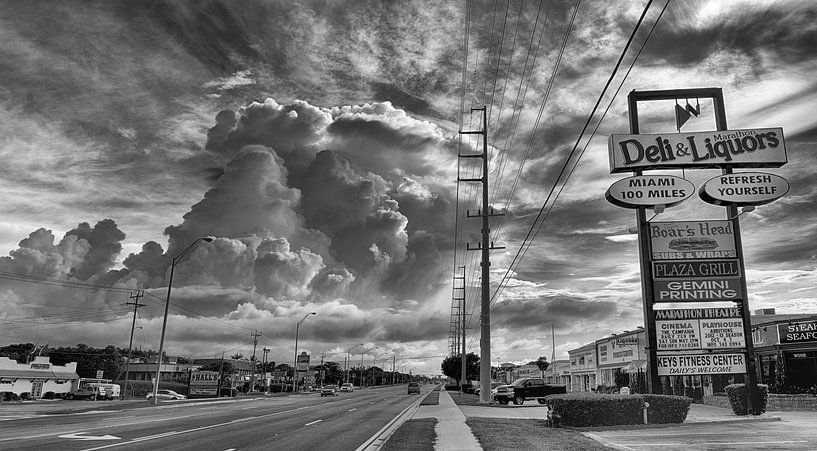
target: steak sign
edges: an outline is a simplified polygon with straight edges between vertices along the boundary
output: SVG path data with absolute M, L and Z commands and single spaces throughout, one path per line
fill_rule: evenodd
M 612 134 L 608 143 L 611 173 L 630 172 L 638 170 L 694 168 L 737 167 L 753 168 L 762 167 L 779 167 L 785 164 L 787 160 L 782 128 L 770 128 L 682 133 L 650 134 Z

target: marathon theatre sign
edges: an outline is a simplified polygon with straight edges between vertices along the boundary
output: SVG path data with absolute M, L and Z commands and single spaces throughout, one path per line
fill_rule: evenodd
M 742 349 L 746 346 L 741 308 L 715 308 L 703 309 L 692 309 L 655 310 L 656 318 L 657 351 L 721 350 L 728 349 Z

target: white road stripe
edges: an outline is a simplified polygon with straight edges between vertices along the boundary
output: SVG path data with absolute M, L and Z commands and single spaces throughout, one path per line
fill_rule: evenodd
M 309 426 L 320 422 L 323 420 L 318 420 L 305 424 L 305 426 Z
M 348 412 L 351 412 L 357 410 L 357 408 L 351 408 L 353 409 L 349 409 Z

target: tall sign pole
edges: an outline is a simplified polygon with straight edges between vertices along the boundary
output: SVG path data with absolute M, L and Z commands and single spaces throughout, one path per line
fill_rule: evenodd
M 464 158 L 482 158 L 482 174 L 481 178 L 462 179 L 458 181 L 477 182 L 482 183 L 482 209 L 473 215 L 467 211 L 467 217 L 482 217 L 481 244 L 473 248 L 467 245 L 467 250 L 480 250 L 482 255 L 481 264 L 481 300 L 480 335 L 480 404 L 491 404 L 490 390 L 491 374 L 490 323 L 490 250 L 497 249 L 504 249 L 504 247 L 494 247 L 490 240 L 490 232 L 489 217 L 494 216 L 502 216 L 502 214 L 495 214 L 489 206 L 488 175 L 487 115 L 487 110 L 485 106 L 481 107 L 470 111 L 482 111 L 482 131 L 461 131 L 460 134 L 482 134 L 483 150 L 481 154 L 458 155 Z
M 632 171 L 635 176 L 614 183 L 605 195 L 615 205 L 636 209 L 648 361 L 648 392 L 662 393 L 661 376 L 721 374 L 746 374 L 749 412 L 758 415 L 762 407 L 757 386 L 757 371 L 752 338 L 738 209 L 773 202 L 788 190 L 787 182 L 778 176 L 762 173 L 733 173 L 733 168 L 778 167 L 787 162 L 782 128 L 728 129 L 722 90 L 717 88 L 648 91 L 632 91 L 628 97 L 630 126 L 630 135 L 613 135 L 610 139 L 610 159 L 611 173 Z M 717 131 L 639 136 L 638 101 L 676 100 L 680 99 L 691 99 L 712 98 Z M 713 178 L 701 187 L 698 195 L 705 202 L 726 207 L 727 220 L 651 222 L 646 218 L 646 208 L 653 208 L 656 214 L 689 198 L 696 191 L 693 184 L 679 177 L 659 175 L 643 176 L 645 169 L 721 168 L 721 176 Z M 659 332 L 656 325 L 659 318 L 662 325 L 668 325 L 672 333 Z M 736 308 L 709 307 L 731 301 Z M 693 307 L 683 307 L 683 302 L 694 302 Z M 711 320 L 725 318 L 732 321 L 716 322 Z M 697 116 L 701 110 L 692 108 Z M 717 186 L 710 191 L 709 184 Z

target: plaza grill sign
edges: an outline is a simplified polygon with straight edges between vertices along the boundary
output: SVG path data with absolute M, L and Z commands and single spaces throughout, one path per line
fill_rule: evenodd
M 782 177 L 772 174 L 757 172 L 744 172 L 717 176 L 710 179 L 701 186 L 699 193 L 700 198 L 705 202 L 716 205 L 757 206 L 770 203 L 785 195 L 789 190 L 789 183 Z
M 736 168 L 781 167 L 787 160 L 782 128 L 769 128 L 681 133 L 649 134 L 612 134 L 609 141 L 610 173 L 630 172 L 638 170 L 727 167 Z

